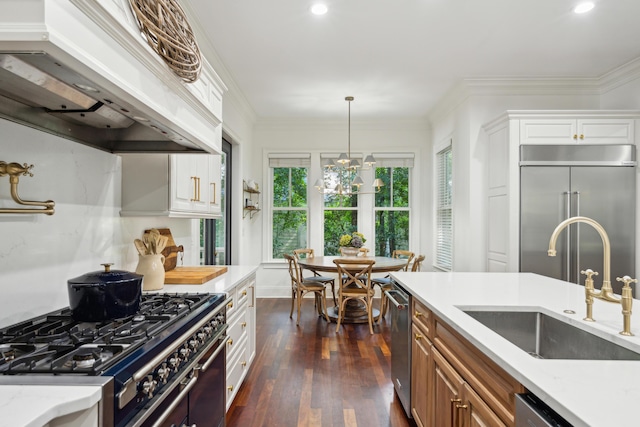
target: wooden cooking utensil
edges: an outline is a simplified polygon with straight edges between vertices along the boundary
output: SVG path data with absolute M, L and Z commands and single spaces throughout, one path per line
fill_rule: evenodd
M 140 255 L 146 255 L 148 254 L 148 250 L 147 247 L 144 242 L 140 239 L 135 239 L 134 242 L 134 244 L 138 251 Z

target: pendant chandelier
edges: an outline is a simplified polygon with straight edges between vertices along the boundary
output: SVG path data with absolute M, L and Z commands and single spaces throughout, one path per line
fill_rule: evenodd
M 323 163 L 324 175 L 326 178 L 327 172 L 334 172 L 336 177 L 333 183 L 326 184 L 325 179 L 318 179 L 314 186 L 321 194 L 336 194 L 340 196 L 349 196 L 359 194 L 373 194 L 378 193 L 384 184 L 381 179 L 375 179 L 372 186 L 373 191 L 361 191 L 361 186 L 365 183 L 359 174 L 359 170 L 368 170 L 373 168 L 376 161 L 372 154 L 366 156 L 363 162 L 364 168 L 358 159 L 351 157 L 350 142 L 350 106 L 355 97 L 348 95 L 345 99 L 348 103 L 348 140 L 347 151 L 340 154 L 336 160 L 328 159 Z

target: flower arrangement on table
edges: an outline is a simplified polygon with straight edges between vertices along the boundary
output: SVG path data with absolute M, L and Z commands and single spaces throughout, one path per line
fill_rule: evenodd
M 339 246 L 343 248 L 351 248 L 355 249 L 356 254 L 366 241 L 366 239 L 362 233 L 358 232 L 352 232 L 354 233 L 341 235 L 339 241 Z

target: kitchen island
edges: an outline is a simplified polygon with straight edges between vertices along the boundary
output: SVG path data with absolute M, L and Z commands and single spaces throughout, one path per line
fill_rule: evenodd
M 101 386 L 91 382 L 89 377 L 72 377 L 5 375 L 0 376 L 0 426 L 18 426 L 39 427 L 43 425 L 59 426 L 59 425 L 85 427 L 100 426 L 100 407 L 103 391 Z M 234 295 L 237 290 L 255 285 L 255 273 L 258 266 L 228 266 L 228 272 L 200 285 L 166 285 L 163 289 L 153 292 L 166 293 L 222 293 L 242 299 L 243 295 Z M 243 300 L 234 307 L 235 313 L 239 313 L 239 307 L 243 306 Z M 50 307 L 52 311 L 61 307 Z M 243 296 L 254 298 L 253 294 Z M 104 379 L 106 384 L 108 377 L 99 377 Z M 246 369 L 251 364 L 249 360 Z M 249 341 L 246 337 L 242 340 Z
M 631 331 L 636 336 L 626 337 L 618 334 L 622 327 L 621 305 L 595 300 L 593 311 L 596 322 L 584 322 L 585 304 L 584 287 L 530 273 L 410 273 L 400 272 L 391 274 L 417 300 L 432 311 L 434 315 L 469 342 L 531 392 L 545 402 L 574 426 L 604 427 L 638 425 L 640 421 L 636 406 L 640 399 L 640 361 L 620 360 L 586 360 L 538 359 L 531 356 L 467 314 L 463 310 L 483 309 L 540 311 L 640 353 L 640 313 L 631 318 Z M 576 312 L 569 315 L 565 310 Z

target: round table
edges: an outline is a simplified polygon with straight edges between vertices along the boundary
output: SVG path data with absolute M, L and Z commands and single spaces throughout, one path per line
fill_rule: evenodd
M 326 256 L 322 257 L 305 258 L 298 260 L 298 264 L 303 268 L 315 272 L 332 273 L 336 274 L 337 285 L 340 286 L 340 277 L 337 276 L 337 267 L 333 260 L 341 258 L 355 258 L 353 257 Z M 377 257 L 357 257 L 358 259 L 369 260 L 374 259 L 375 263 L 372 268 L 372 273 L 385 273 L 403 270 L 407 264 L 407 259 L 402 259 L 387 257 Z M 368 323 L 368 316 L 364 305 L 359 301 L 349 300 L 346 305 L 343 323 Z M 338 318 L 338 307 L 329 307 L 328 311 L 329 317 L 336 322 Z M 374 308 L 373 311 L 373 316 L 376 320 L 380 314 L 379 310 Z M 360 268 L 353 269 L 359 272 Z

